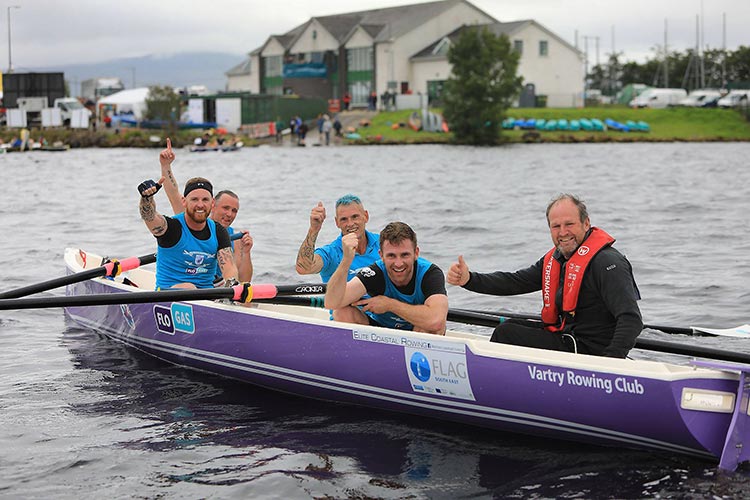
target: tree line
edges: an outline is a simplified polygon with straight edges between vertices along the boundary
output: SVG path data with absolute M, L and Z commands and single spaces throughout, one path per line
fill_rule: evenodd
M 683 88 L 689 91 L 699 88 L 750 88 L 750 47 L 740 46 L 737 50 L 709 49 L 702 54 L 702 62 L 693 48 L 683 52 L 677 51 L 668 52 L 667 57 L 654 57 L 642 63 L 631 61 L 622 62 L 623 53 L 610 54 L 606 63 L 594 66 L 587 76 L 587 89 L 600 89 L 603 95 L 613 96 L 621 89 L 629 84 L 640 83 L 656 87 Z

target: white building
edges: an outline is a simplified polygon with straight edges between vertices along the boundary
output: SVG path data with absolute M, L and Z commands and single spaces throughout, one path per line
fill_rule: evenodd
M 295 94 L 308 97 L 341 98 L 346 92 L 352 96 L 352 106 L 364 106 L 371 91 L 380 96 L 387 90 L 396 93 L 420 93 L 438 98 L 443 82 L 451 75 L 446 51 L 464 26 L 484 25 L 497 34 L 506 34 L 521 55 L 519 72 L 525 83 L 534 83 L 536 94 L 546 96 L 547 105 L 566 107 L 583 105 L 584 65 L 582 53 L 535 21 L 501 23 L 466 0 L 442 0 L 433 2 L 313 18 L 282 35 L 271 35 L 261 47 L 250 53 L 246 61 L 227 72 L 227 90 L 274 94 Z

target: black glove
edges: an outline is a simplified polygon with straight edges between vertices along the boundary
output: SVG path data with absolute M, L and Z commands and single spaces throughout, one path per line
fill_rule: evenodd
M 143 182 L 138 185 L 138 190 L 142 197 L 146 198 L 152 196 L 161 189 L 162 185 L 150 179 Z M 157 187 L 156 191 L 150 195 L 145 195 L 144 192 L 153 187 Z

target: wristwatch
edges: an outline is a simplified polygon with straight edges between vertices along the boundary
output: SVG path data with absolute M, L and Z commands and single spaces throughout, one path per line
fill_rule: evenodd
M 240 284 L 240 282 L 235 278 L 230 278 L 226 280 L 225 281 L 224 286 L 227 287 L 233 287 Z

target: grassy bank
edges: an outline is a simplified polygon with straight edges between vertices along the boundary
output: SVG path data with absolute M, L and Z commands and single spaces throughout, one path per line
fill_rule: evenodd
M 30 129 L 30 138 L 37 142 L 42 135 L 50 145 L 58 141 L 73 148 L 100 147 L 106 148 L 115 147 L 142 147 L 163 148 L 167 137 L 171 138 L 173 147 L 177 148 L 194 144 L 194 140 L 202 135 L 203 130 L 184 130 L 176 131 L 136 129 L 125 128 L 116 133 L 113 129 L 96 130 L 86 130 L 56 128 L 42 130 Z M 0 134 L 0 140 L 4 143 L 10 143 L 14 137 L 19 137 L 19 129 L 4 129 Z M 247 146 L 258 145 L 256 140 L 240 135 L 234 135 Z
M 633 109 L 622 107 L 580 108 L 513 108 L 508 111 L 508 116 L 518 119 L 563 119 L 570 120 L 583 118 L 604 120 L 608 118 L 623 123 L 629 120 L 647 122 L 651 132 L 583 131 L 546 131 L 502 130 L 501 141 L 510 143 L 529 142 L 659 142 L 682 141 L 750 141 L 750 123 L 736 110 L 714 109 L 671 108 L 658 110 L 650 109 Z M 203 132 L 199 130 L 183 130 L 170 132 L 165 130 L 146 130 L 125 128 L 116 133 L 111 128 L 99 131 L 60 129 L 31 129 L 31 139 L 38 140 L 42 135 L 50 145 L 59 141 L 74 148 L 89 147 L 164 147 L 166 137 L 171 137 L 174 147 L 190 146 Z M 410 110 L 378 113 L 367 126 L 360 125 L 356 130 L 362 139 L 345 141 L 351 144 L 404 144 L 451 143 L 454 135 L 447 133 L 414 131 L 407 126 Z M 0 141 L 7 144 L 20 133 L 17 129 L 5 129 L 0 132 Z M 273 138 L 260 141 L 239 135 L 239 139 L 247 146 L 256 145 L 260 142 L 270 142 Z M 317 134 L 312 125 L 310 134 Z
M 566 119 L 597 118 L 603 121 L 608 118 L 624 123 L 629 120 L 647 122 L 651 128 L 650 132 L 584 131 L 535 131 L 531 134 L 524 130 L 502 130 L 503 141 L 512 142 L 656 142 L 679 141 L 750 141 L 750 124 L 738 111 L 721 109 L 670 108 L 666 109 L 633 109 L 622 107 L 605 108 L 511 108 L 508 113 L 509 117 L 528 119 Z M 380 112 L 372 120 L 369 126 L 358 128 L 357 132 L 362 136 L 361 140 L 349 141 L 356 143 L 409 144 L 430 143 L 451 143 L 453 134 L 422 132 L 416 132 L 406 126 L 411 111 Z M 402 125 L 394 130 L 393 124 Z

